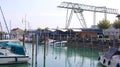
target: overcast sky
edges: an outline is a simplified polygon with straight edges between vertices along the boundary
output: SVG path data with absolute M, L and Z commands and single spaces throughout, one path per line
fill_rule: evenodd
M 27 29 L 29 28 L 33 29 L 37 29 L 38 27 L 43 28 L 47 27 L 52 28 L 57 28 L 55 27 L 63 28 L 65 27 L 66 19 L 66 10 L 61 8 L 57 8 L 58 5 L 60 5 L 60 3 L 64 1 L 77 3 L 89 5 L 100 6 L 105 6 L 111 8 L 119 9 L 120 10 L 119 4 L 120 2 L 119 0 L 0 0 L 0 5 L 2 8 L 5 18 L 7 22 L 8 27 L 10 28 L 10 20 L 11 22 L 11 26 L 12 30 L 14 28 L 18 28 L 16 27 L 23 29 L 25 29 L 25 23 L 22 23 L 22 20 L 25 20 L 25 14 L 26 16 L 26 23 L 27 21 L 26 25 Z M 93 14 L 92 12 L 88 12 L 84 11 L 83 14 L 85 18 L 86 24 L 87 22 L 87 27 L 90 27 L 93 23 Z M 71 22 L 70 27 L 74 27 L 77 28 L 81 27 L 81 26 L 78 20 L 74 14 L 73 17 L 73 18 Z M 104 14 L 100 13 L 97 13 L 97 17 L 95 18 L 97 18 L 96 22 L 98 22 L 104 18 Z M 108 15 L 108 20 L 112 21 L 111 22 L 111 23 L 116 19 L 118 18 L 114 17 L 117 15 Z M 5 26 L 1 13 L 0 14 L 0 22 L 2 23 L 3 29 L 4 30 L 6 30 Z

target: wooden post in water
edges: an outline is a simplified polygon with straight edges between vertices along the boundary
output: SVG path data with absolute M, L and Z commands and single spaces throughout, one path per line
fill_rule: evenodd
M 85 43 L 85 40 L 83 35 L 83 43 Z
M 34 43 L 35 39 L 34 41 L 34 35 L 32 35 L 32 67 L 33 67 L 34 63 Z
M 25 34 L 23 34 L 23 47 L 25 48 L 25 52 L 26 52 L 25 41 Z
M 92 35 L 91 38 L 91 45 L 93 45 Z
M 44 65 L 43 63 L 44 67 L 46 67 L 46 33 L 44 36 L 44 63 L 43 61 Z
M 74 37 L 75 37 L 74 41 L 75 39 L 75 47 L 77 44 L 77 40 L 76 42 L 77 38 L 76 40 L 76 33 Z
M 37 54 L 38 42 L 38 34 L 36 34 L 36 46 L 35 57 L 35 63 L 37 66 Z
M 61 40 L 62 42 L 61 38 L 61 34 L 59 34 L 60 40 L 59 38 L 60 44 L 61 47 L 62 45 Z
M 25 48 L 25 34 L 23 34 L 23 45 Z
M 53 34 L 53 40 L 55 40 L 55 34 Z M 56 42 L 53 42 L 53 46 L 54 48 L 54 43 Z

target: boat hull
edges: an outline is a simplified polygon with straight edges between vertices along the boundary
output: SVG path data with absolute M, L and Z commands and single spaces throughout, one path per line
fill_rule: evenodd
M 21 63 L 27 63 L 29 60 L 30 59 L 29 56 L 0 56 L 0 64 L 8 64 Z
M 102 56 L 101 55 L 99 59 L 98 59 L 101 64 L 107 67 L 120 67 L 120 60 L 119 62 L 120 56 L 114 56 L 110 59 L 105 58 L 107 57 Z

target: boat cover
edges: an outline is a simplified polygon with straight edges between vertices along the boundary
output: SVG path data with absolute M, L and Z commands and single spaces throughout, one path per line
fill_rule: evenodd
M 116 48 L 112 47 L 112 49 L 111 47 L 107 53 L 106 53 L 104 57 L 107 57 L 105 58 L 109 59 L 119 50 Z
M 12 52 L 16 54 L 25 55 L 25 53 L 24 48 L 22 44 L 15 43 L 9 42 L 11 43 L 4 42 L 0 44 L 0 46 L 4 48 L 11 47 L 11 52 Z

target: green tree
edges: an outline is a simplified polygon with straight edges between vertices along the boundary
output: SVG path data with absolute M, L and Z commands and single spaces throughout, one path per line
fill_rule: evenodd
M 37 31 L 39 31 L 43 29 L 39 27 L 38 29 L 37 27 Z
M 107 29 L 111 26 L 110 21 L 106 20 L 101 20 L 103 21 L 99 21 L 98 25 L 99 29 Z
M 116 29 L 120 29 L 120 20 L 115 20 L 113 24 L 113 27 Z
M 45 30 L 48 30 L 50 28 L 46 27 L 45 26 Z

